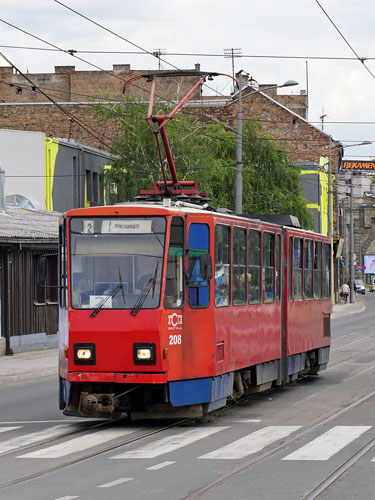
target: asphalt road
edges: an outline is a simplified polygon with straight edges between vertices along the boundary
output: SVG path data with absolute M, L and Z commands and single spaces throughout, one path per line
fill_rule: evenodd
M 335 319 L 332 323 L 332 348 L 330 366 L 318 376 L 304 379 L 285 387 L 266 392 L 236 406 L 221 411 L 204 421 L 179 423 L 166 429 L 165 422 L 137 423 L 74 419 L 62 416 L 57 407 L 57 381 L 51 377 L 22 384 L 0 386 L 0 499 L 72 500 L 77 499 L 226 499 L 282 500 L 343 499 L 369 500 L 375 497 L 375 429 L 373 416 L 375 412 L 375 339 L 374 317 L 375 294 L 367 294 L 363 299 L 366 308 L 363 312 Z

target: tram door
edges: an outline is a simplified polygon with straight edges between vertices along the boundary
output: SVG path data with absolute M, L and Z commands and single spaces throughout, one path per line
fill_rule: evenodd
M 204 377 L 212 374 L 212 339 L 213 331 L 210 299 L 211 273 L 207 273 L 207 269 L 202 268 L 206 266 L 211 267 L 210 252 L 210 228 L 208 224 L 195 222 L 191 222 L 188 227 L 187 256 L 187 284 L 187 292 L 185 309 L 184 314 L 184 330 L 185 342 L 184 361 L 194 372 L 194 377 Z

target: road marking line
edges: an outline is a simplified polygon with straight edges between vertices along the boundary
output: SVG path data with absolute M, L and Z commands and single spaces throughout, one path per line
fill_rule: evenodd
M 372 335 L 356 340 L 345 345 L 337 348 L 334 350 L 337 351 L 343 349 L 344 349 L 349 346 L 362 341 L 373 337 L 373 335 Z
M 260 419 L 238 419 L 236 420 L 230 420 L 231 423 L 259 423 L 263 421 Z
M 173 464 L 177 462 L 175 461 L 168 461 L 161 463 L 147 468 L 146 470 L 158 470 Z
M 133 478 L 122 478 L 117 480 L 116 480 L 109 483 L 103 484 L 104 485 L 99 485 L 98 488 L 108 488 L 127 482 L 133 480 Z
M 64 442 L 59 444 L 19 456 L 16 458 L 59 458 L 70 454 L 88 449 L 104 443 L 111 440 L 130 434 L 136 431 L 136 427 L 131 429 L 109 429 L 93 432 Z
M 35 432 L 20 436 L 1 442 L 0 443 L 0 455 L 2 454 L 32 445 L 54 438 L 60 437 L 65 435 L 69 431 L 69 426 L 62 425 L 60 426 L 55 426 L 41 431 Z M 77 429 L 77 426 L 71 425 L 71 430 L 73 431 Z
M 301 460 L 322 461 L 326 461 L 371 428 L 371 426 L 336 426 L 304 446 L 283 458 L 282 460 Z
M 247 435 L 223 447 L 198 457 L 200 459 L 240 459 L 260 451 L 267 446 L 287 436 L 301 428 L 301 426 L 268 426 Z
M 1 433 L 17 429 L 21 428 L 23 426 L 14 426 L 12 427 L 0 427 L 0 433 Z
M 57 499 L 54 500 L 72 500 L 78 498 L 78 496 L 63 496 L 65 497 L 61 497 Z
M 224 427 L 200 428 L 195 428 L 181 433 L 166 437 L 133 450 L 131 450 L 109 458 L 113 459 L 140 458 L 154 458 L 163 454 L 174 451 L 178 449 L 210 436 L 216 433 L 229 428 L 228 426 Z

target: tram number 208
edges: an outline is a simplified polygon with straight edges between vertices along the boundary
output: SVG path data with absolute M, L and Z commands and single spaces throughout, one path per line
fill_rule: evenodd
M 169 338 L 169 345 L 178 345 L 182 343 L 182 337 L 179 333 L 179 335 L 170 335 Z

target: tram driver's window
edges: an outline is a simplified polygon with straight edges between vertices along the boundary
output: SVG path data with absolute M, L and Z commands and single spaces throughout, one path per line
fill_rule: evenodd
M 215 304 L 217 307 L 228 306 L 230 302 L 230 283 L 231 279 L 230 266 L 231 249 L 230 238 L 230 227 L 218 224 L 215 228 Z
M 263 271 L 262 269 L 263 277 L 263 303 L 271 303 L 275 301 L 275 235 L 264 231 L 263 236 Z

